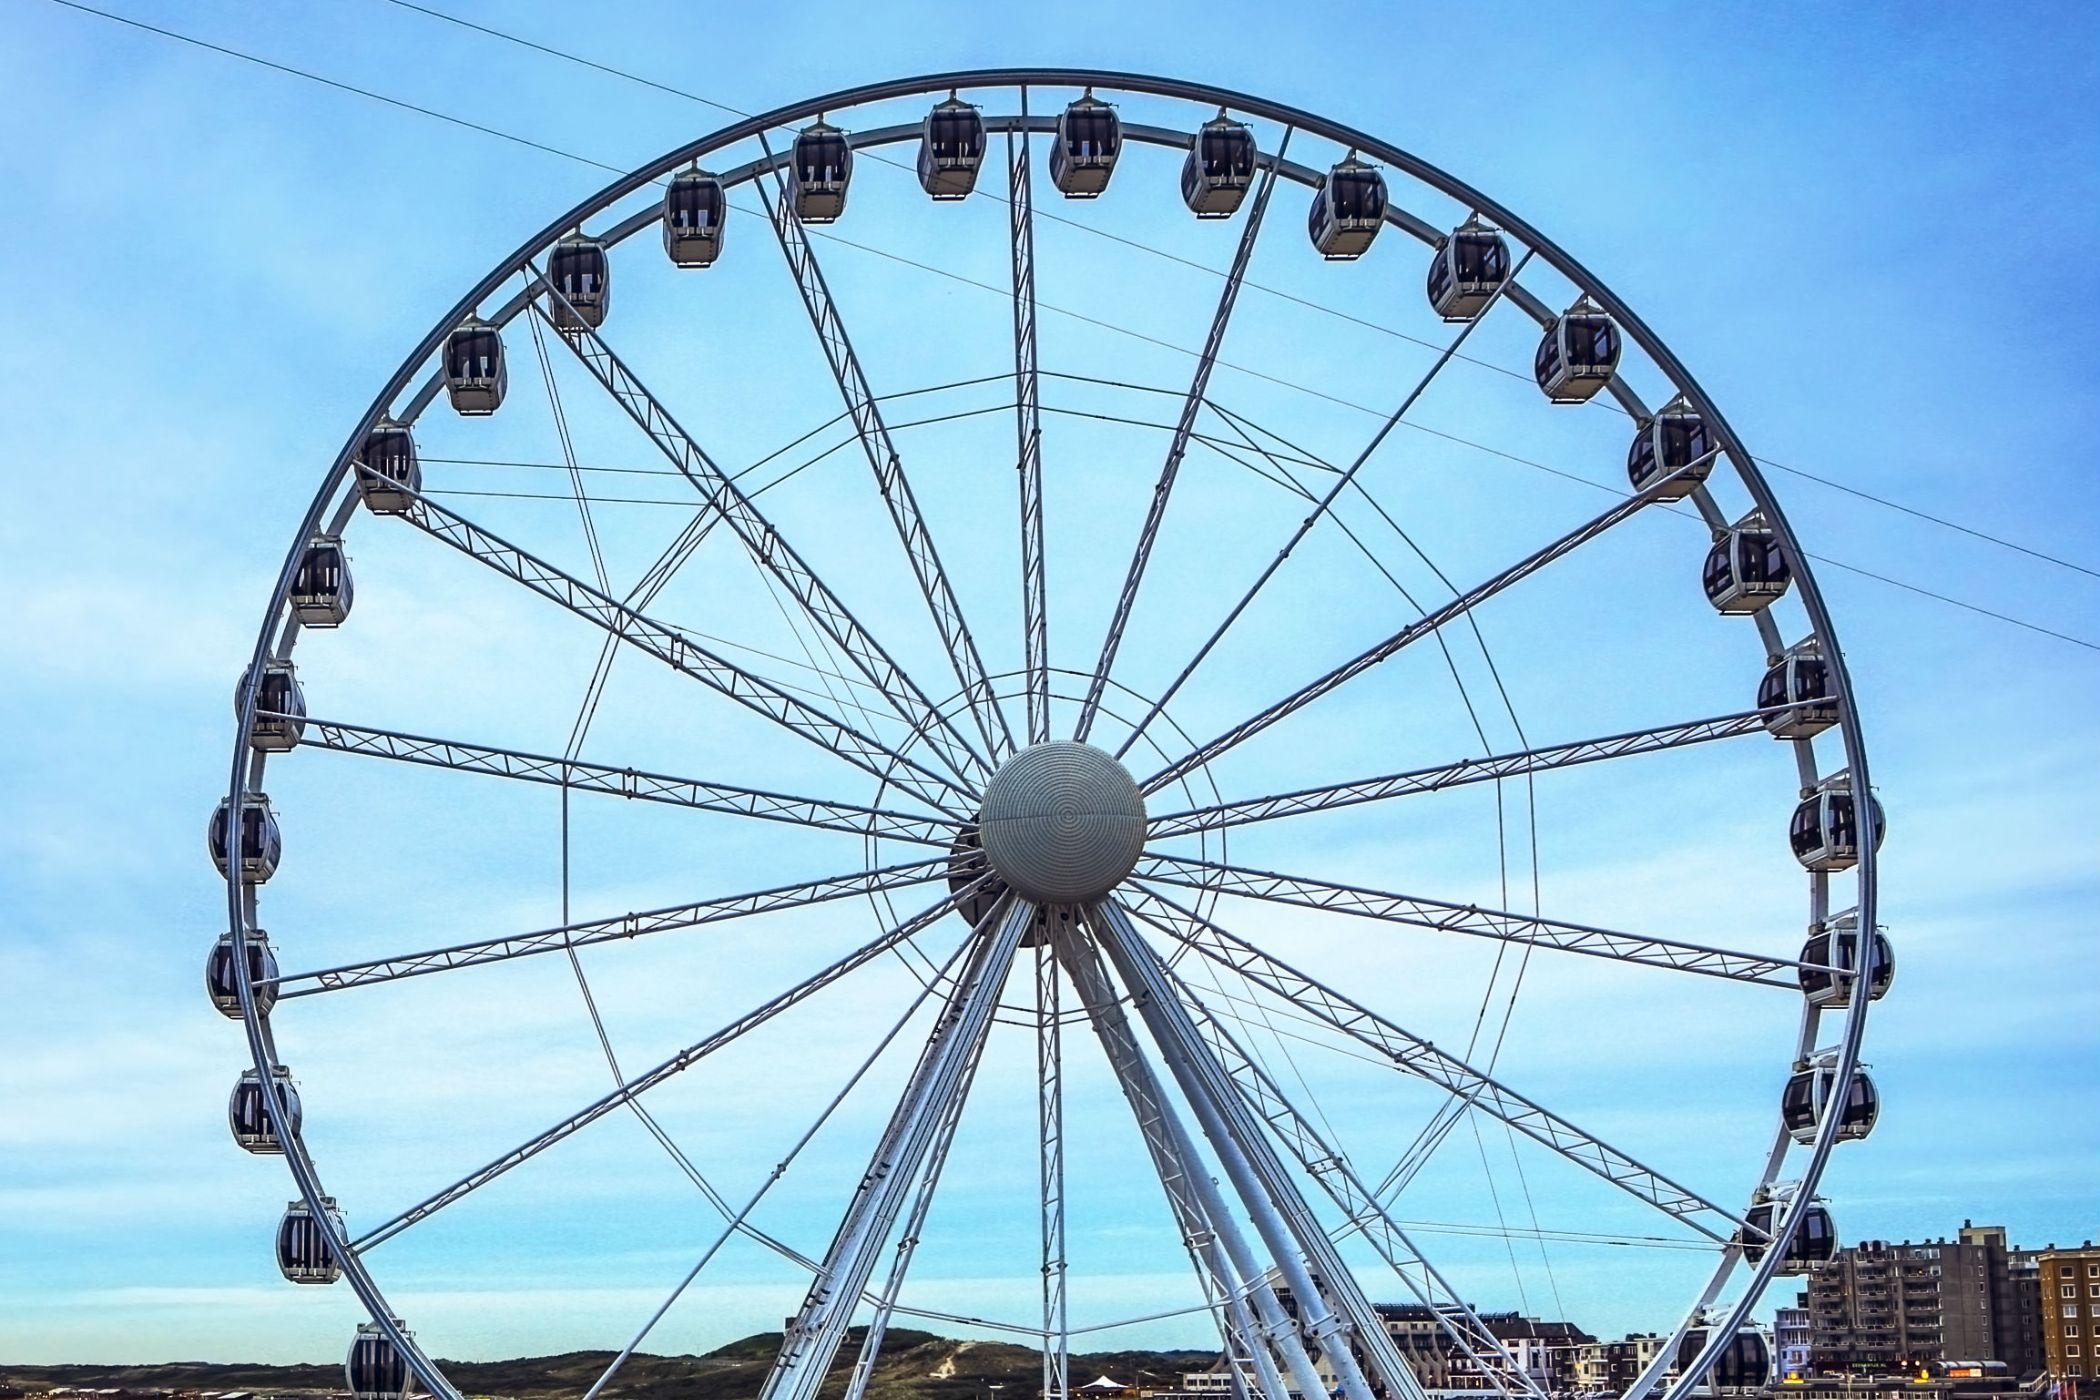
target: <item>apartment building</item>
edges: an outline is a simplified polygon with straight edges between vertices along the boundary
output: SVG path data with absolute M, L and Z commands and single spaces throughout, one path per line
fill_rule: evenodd
M 2061 1249 L 2051 1246 L 2037 1252 L 2037 1273 L 2042 1296 L 2041 1319 L 2046 1369 L 2054 1381 L 2065 1382 L 2088 1393 L 2100 1391 L 2100 1386 L 2085 1388 L 2083 1382 L 2100 1381 L 2100 1354 L 2096 1354 L 2096 1327 L 2100 1327 L 2100 1248 L 2089 1241 L 2077 1249 Z
M 1817 1374 L 1893 1375 L 1948 1361 L 2001 1361 L 2016 1376 L 2041 1368 L 2034 1273 L 2018 1261 L 2023 1252 L 2010 1248 L 2003 1228 L 1965 1223 L 1956 1238 L 1896 1243 L 1869 1241 L 1842 1250 L 1812 1278 L 1808 1292 L 1812 1332 L 1810 1369 Z

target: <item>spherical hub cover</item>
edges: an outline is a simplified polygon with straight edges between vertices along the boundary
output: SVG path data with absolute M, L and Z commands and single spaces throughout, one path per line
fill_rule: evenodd
M 1040 903 L 1089 903 L 1105 897 L 1131 872 L 1141 851 L 1145 832 L 1144 798 L 1126 769 L 1109 754 L 1084 743 L 1060 741 L 1034 745 L 1012 756 L 997 770 L 984 791 L 980 830 L 981 845 L 995 872 L 1022 897 Z

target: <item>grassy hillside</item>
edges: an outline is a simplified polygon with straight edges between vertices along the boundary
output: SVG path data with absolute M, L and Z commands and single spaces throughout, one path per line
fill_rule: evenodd
M 892 1328 L 869 1390 L 869 1400 L 986 1400 L 988 1384 L 1006 1386 L 1000 1400 L 1033 1400 L 1040 1388 L 1040 1356 L 1034 1349 L 994 1342 L 959 1342 L 924 1332 Z M 343 1377 L 339 1366 L 172 1363 L 135 1366 L 0 1366 L 0 1386 L 31 1394 L 62 1386 L 146 1390 L 251 1390 L 264 1393 L 340 1389 Z M 700 1356 L 634 1355 L 605 1394 L 608 1400 L 750 1400 L 782 1342 L 778 1332 L 754 1335 Z M 580 1352 L 498 1362 L 443 1362 L 446 1373 L 465 1394 L 525 1398 L 579 1395 L 612 1359 L 610 1352 Z M 1169 1386 L 1185 1371 L 1207 1367 L 1215 1355 L 1201 1351 L 1075 1353 L 1071 1363 L 1075 1385 L 1105 1373 L 1127 1383 Z M 857 1332 L 845 1346 L 823 1393 L 827 1400 L 842 1396 L 860 1336 Z

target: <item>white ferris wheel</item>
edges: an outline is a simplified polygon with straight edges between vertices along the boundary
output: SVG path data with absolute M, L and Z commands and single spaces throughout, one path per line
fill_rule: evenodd
M 477 1210 L 586 1258 L 622 1225 L 618 1199 L 549 1205 L 522 1187 L 625 1123 L 700 1189 L 682 1209 L 705 1245 L 635 1319 L 589 1400 L 728 1249 L 764 1252 L 796 1283 L 763 1400 L 810 1400 L 836 1370 L 858 1398 L 895 1316 L 960 1321 L 1041 1349 L 1043 1394 L 1067 1396 L 1073 1347 L 1142 1315 L 1087 1296 L 1100 1191 L 1079 1189 L 1098 1142 L 1127 1142 L 1240 1395 L 1418 1399 L 1430 1388 L 1373 1300 L 1416 1306 L 1467 1388 L 1542 1400 L 1548 1384 L 1477 1311 L 1424 1202 L 1465 1132 L 1505 1139 L 1527 1196 L 1606 1203 L 1504 1237 L 1573 1240 L 1584 1222 L 1672 1244 L 1681 1318 L 1627 1396 L 1754 1389 L 1771 1364 L 1750 1312 L 1773 1277 L 1811 1270 L 1836 1244 L 1817 1184 L 1832 1148 L 1871 1129 L 1878 1101 L 1859 1060 L 1864 1016 L 1894 967 L 1873 915 L 1879 827 L 1850 680 L 1806 556 L 1742 441 L 1677 358 L 1624 302 L 1516 213 L 1398 147 L 1295 108 L 1195 83 L 1106 72 L 999 69 L 875 83 L 743 120 L 621 177 L 529 238 L 436 321 L 356 424 L 297 527 L 240 688 L 230 787 L 208 833 L 229 897 L 208 989 L 253 1053 L 229 1106 L 239 1145 L 285 1159 L 296 1187 L 275 1247 L 288 1280 L 350 1287 L 366 1313 L 348 1360 L 356 1393 L 458 1397 L 399 1297 L 427 1286 Z M 1025 1317 L 915 1303 L 910 1268 L 935 1241 L 965 1109 L 1026 1104 L 1027 1190 L 1001 1207 L 1027 1258 L 981 1238 L 982 1269 L 1031 1279 Z M 1394 460 L 1483 446 L 1410 417 L 1458 365 L 1479 381 L 1457 403 L 1526 462 L 1546 431 L 1616 444 L 1626 475 L 1586 513 L 1479 469 L 1399 477 Z M 1682 995 L 1717 1027 L 1777 1027 L 1696 1113 L 1649 1113 L 1675 1057 L 1629 1023 Z M 1763 930 L 1740 947 L 1673 925 L 1753 845 L 1805 879 L 1806 910 L 1778 927 L 1714 904 L 1706 923 Z M 558 1115 L 540 1108 L 581 1081 L 526 1072 L 528 996 L 572 977 L 595 1038 L 568 1044 L 596 1079 Z M 1697 851 L 1667 928 L 1580 871 L 1605 846 Z M 401 1147 L 359 1156 L 434 1078 L 541 1117 L 500 1143 L 426 1114 Z M 719 1066 L 761 1077 L 800 1047 L 826 1070 L 784 1074 L 767 1112 L 728 1123 L 672 1095 Z M 1505 1043 L 1584 1067 L 1611 1124 L 1526 1084 Z M 1195 270 L 1182 343 L 1131 330 L 1122 309 Z M 673 1054 L 622 1058 L 619 1011 L 686 1028 Z M 506 891 L 553 884 L 560 921 L 506 925 Z M 847 1173 L 789 1169 L 858 1112 Z M 717 1161 L 733 1137 L 774 1165 L 739 1187 Z M 590 905 L 592 893 L 679 891 L 640 913 Z M 1712 1156 L 1738 1157 L 1695 1185 L 1669 1155 Z M 446 1056 L 480 1041 L 491 1062 L 470 1073 Z M 375 1034 L 389 996 L 415 1031 Z M 1347 345 L 1305 329 L 1355 319 Z

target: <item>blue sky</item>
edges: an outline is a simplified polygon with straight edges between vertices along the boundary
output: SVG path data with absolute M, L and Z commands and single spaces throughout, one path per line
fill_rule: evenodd
M 227 766 L 228 702 L 270 582 L 319 474 L 398 359 L 472 280 L 603 172 L 43 3 L 23 4 L 0 62 L 1 154 L 16 247 L 1 354 L 17 493 L 0 517 L 1 901 L 0 1360 L 329 1359 L 358 1319 L 348 1290 L 292 1289 L 268 1253 L 289 1181 L 227 1142 L 222 1107 L 243 1049 L 197 985 L 224 903 L 199 839 Z M 1657 327 L 1761 455 L 2080 563 L 2100 561 L 2090 250 L 2100 232 L 2096 20 L 2078 7 L 1636 7 L 1566 18 L 1512 6 L 1057 6 L 1018 11 L 804 5 L 776 15 L 638 4 L 599 14 L 462 4 L 459 13 L 750 109 L 897 73 L 1042 61 L 1181 74 L 1295 103 L 1389 137 L 1493 194 L 1563 242 Z M 2089 973 L 2100 817 L 2100 654 L 1851 573 L 1820 569 L 1861 694 L 1889 835 L 1882 898 L 1902 970 L 1867 1044 L 1886 1109 L 1873 1139 L 1841 1149 L 1823 1183 L 1846 1239 L 1944 1234 L 1972 1215 L 2031 1243 L 2093 1236 L 2098 994 Z M 364 1225 L 605 1089 L 607 1075 L 566 965 L 545 958 L 471 982 L 430 978 L 281 1015 L 325 1176 Z M 382 1281 L 438 1353 L 484 1356 L 621 1343 L 705 1241 L 711 1217 L 637 1124 L 618 1118 L 373 1258 Z M 547 793 L 304 753 L 271 770 L 290 849 L 264 918 L 293 967 L 557 922 L 556 811 Z M 1565 917 L 1789 954 L 1799 939 L 1803 884 L 1783 845 L 1791 766 L 1756 740 L 1541 779 L 1538 852 L 1545 907 Z M 1752 1168 L 1786 1058 L 1793 1005 L 1565 958 L 1533 963 L 1506 1048 L 1510 1079 L 1720 1194 Z M 559 748 L 597 649 L 593 637 L 414 533 L 359 520 L 354 624 L 297 653 L 315 714 L 537 749 Z M 1716 620 L 1696 594 L 1697 528 L 1646 516 L 1481 620 L 1526 732 L 1544 742 L 1742 707 L 1759 668 L 1746 624 Z M 721 115 L 369 0 L 294 10 L 251 3 L 114 9 L 626 168 L 721 124 Z M 622 250 L 611 338 L 727 463 L 754 462 L 837 410 L 766 228 L 746 218 L 708 281 L 674 277 L 643 236 Z M 910 978 L 893 964 L 664 1093 L 663 1122 L 737 1197 L 903 1008 Z M 908 1295 L 927 1306 L 1032 1314 L 1027 1036 L 995 1039 Z M 1170 398 L 1059 382 L 1047 436 L 1055 662 L 1087 666 L 1164 437 L 1076 416 L 1169 417 Z M 647 1064 L 873 932 L 865 907 L 593 954 L 588 970 L 626 1065 Z M 1221 369 L 1215 396 L 1331 461 L 1350 458 L 1383 412 L 1432 358 L 1422 347 L 1250 290 L 1225 357 L 1332 397 Z M 2099 643 L 2098 581 L 1775 471 L 1774 485 L 1810 551 Z M 577 816 L 574 909 L 613 912 L 860 867 L 852 842 L 625 807 Z M 1074 1052 L 1074 1316 L 1098 1321 L 1181 1305 L 1188 1274 L 1099 1057 Z M 1400 434 L 1369 478 L 1453 580 L 1476 578 L 1604 506 L 1600 492 L 1425 434 Z M 1119 678 L 1154 694 L 1303 508 L 1212 456 L 1193 469 Z M 1173 710 L 1201 738 L 1378 635 L 1393 595 L 1329 529 Z M 1249 746 L 1219 778 L 1234 796 L 1478 753 L 1441 658 L 1422 648 L 1346 694 L 1301 738 Z M 1479 791 L 1348 825 L 1263 829 L 1235 860 L 1456 899 L 1505 903 L 1491 805 Z M 1691 1253 L 1425 1233 L 1470 1296 L 1615 1332 L 1662 1323 L 1690 1286 Z M 820 247 L 880 390 L 926 387 L 1004 368 L 1003 301 L 857 249 Z M 1242 927 L 1448 1045 L 1467 1036 L 1492 954 L 1346 921 L 1237 909 Z M 621 663 L 589 754 L 678 772 L 870 796 L 645 663 Z M 1422 1176 L 1418 1219 L 1526 1223 L 1606 1234 L 1654 1233 L 1654 1219 L 1493 1135 L 1461 1134 Z M 886 533 L 850 448 L 772 497 L 782 524 L 912 661 L 932 652 Z M 1050 223 L 1040 233 L 1044 300 L 1183 346 L 1202 339 L 1216 277 Z M 968 465 L 1011 455 L 1010 423 L 997 412 L 901 431 L 945 553 L 995 618 L 1013 615 L 1010 526 Z M 1614 483 L 1626 425 L 1603 408 L 1549 413 L 1521 381 L 1457 364 L 1410 421 Z M 1297 233 L 1303 193 L 1280 190 L 1254 278 L 1441 343 L 1419 299 L 1420 249 L 1389 233 L 1361 264 L 1321 266 Z M 1001 284 L 1003 207 L 926 208 L 900 172 L 867 163 L 839 235 Z M 1435 1105 L 1426 1091 L 1285 1037 L 1340 1138 L 1375 1171 Z M 820 1249 L 904 1065 L 891 1057 L 763 1217 L 798 1248 Z M 777 1322 L 800 1284 L 776 1259 L 732 1248 L 651 1345 L 694 1350 Z M 433 408 L 418 435 L 426 458 L 555 460 L 547 397 L 521 325 L 505 413 L 478 425 Z M 1174 211 L 1169 158 L 1151 152 L 1096 206 L 1052 210 L 1220 268 L 1240 225 L 1194 226 Z M 664 597 L 664 615 L 768 648 L 793 645 L 746 566 L 706 550 Z M 1186 356 L 1056 314 L 1043 324 L 1045 368 L 1180 390 Z M 462 494 L 447 503 L 585 573 L 571 505 Z M 566 362 L 563 401 L 587 463 L 658 465 Z M 677 527 L 674 511 L 603 507 L 610 571 L 631 579 Z M 449 463 L 430 472 L 449 491 L 560 490 L 560 475 Z M 1522 371 L 1532 332 L 1491 318 L 1467 352 Z M 997 386 L 928 396 L 924 417 L 997 405 Z M 1114 1333 L 1130 1343 L 1194 1341 L 1188 1320 Z M 995 671 L 1017 660 L 1012 626 L 981 625 Z M 1437 596 L 1420 562 L 1399 571 L 1417 599 Z M 1461 643 L 1454 663 L 1477 692 L 1486 669 Z

